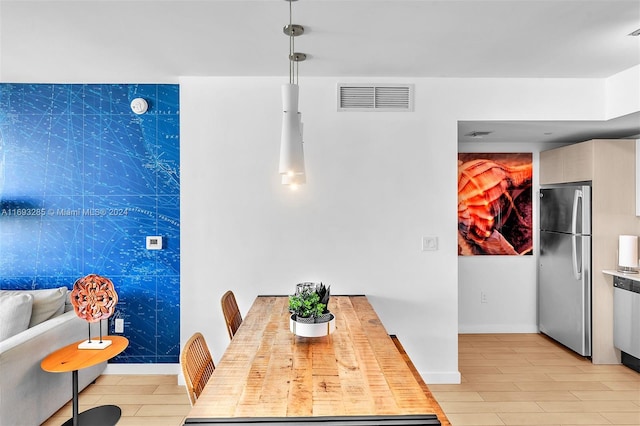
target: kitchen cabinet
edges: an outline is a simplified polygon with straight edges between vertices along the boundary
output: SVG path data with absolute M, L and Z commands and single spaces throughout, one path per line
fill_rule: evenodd
M 539 171 L 539 185 L 574 182 L 591 181 L 592 214 L 592 361 L 596 364 L 616 364 L 620 362 L 620 353 L 615 348 L 613 342 L 613 286 L 601 271 L 613 269 L 617 266 L 617 247 L 619 235 L 640 235 L 640 217 L 636 217 L 636 140 L 625 140 L 598 139 L 540 152 Z
M 540 184 L 547 184 L 573 182 L 590 181 L 593 179 L 594 157 L 594 145 L 595 141 L 591 140 L 586 142 L 570 145 L 555 149 L 540 152 Z

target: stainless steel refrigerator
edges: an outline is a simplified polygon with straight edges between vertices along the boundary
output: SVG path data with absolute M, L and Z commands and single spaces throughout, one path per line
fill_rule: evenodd
M 587 184 L 564 184 L 556 185 L 542 186 L 540 192 L 540 246 L 538 276 L 538 325 L 540 331 L 583 356 L 591 356 L 591 187 Z

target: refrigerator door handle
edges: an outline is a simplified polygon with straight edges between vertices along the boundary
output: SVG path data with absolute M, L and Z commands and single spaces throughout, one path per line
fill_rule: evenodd
M 577 249 L 577 241 L 578 235 L 576 235 L 577 229 L 578 208 L 582 199 L 583 195 L 582 190 L 576 189 L 574 193 L 574 198 L 573 202 L 571 230 L 572 234 L 571 238 L 572 254 L 572 258 L 573 274 L 576 280 L 582 280 L 582 271 L 580 266 L 578 262 Z
M 577 280 L 581 280 L 582 278 L 582 272 L 578 264 L 577 251 L 577 242 L 578 236 L 576 235 L 572 235 L 571 237 L 572 249 L 572 256 L 573 274 L 575 279 Z

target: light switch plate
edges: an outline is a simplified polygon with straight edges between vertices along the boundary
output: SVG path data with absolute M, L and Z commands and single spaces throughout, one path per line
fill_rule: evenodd
M 117 333 L 124 333 L 124 319 L 122 318 L 116 318 L 115 320 L 115 324 L 114 331 Z
M 422 239 L 422 251 L 434 251 L 438 249 L 438 240 L 436 236 L 423 236 Z
M 162 236 L 147 236 L 146 239 L 146 248 L 149 250 L 161 250 L 163 247 L 163 240 Z

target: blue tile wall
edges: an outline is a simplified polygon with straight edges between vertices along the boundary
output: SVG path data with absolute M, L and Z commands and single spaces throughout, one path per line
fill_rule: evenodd
M 177 363 L 179 356 L 180 200 L 179 169 L 179 85 L 134 84 L 0 84 L 0 289 L 35 289 L 65 286 L 71 289 L 75 280 L 90 273 L 96 273 L 112 279 L 119 296 L 118 308 L 110 321 L 110 333 L 114 333 L 114 318 L 124 318 L 129 347 L 111 362 L 118 363 Z M 130 100 L 140 96 L 149 103 L 149 111 L 138 116 L 130 110 Z M 146 236 L 161 235 L 165 238 L 164 250 L 146 251 Z

